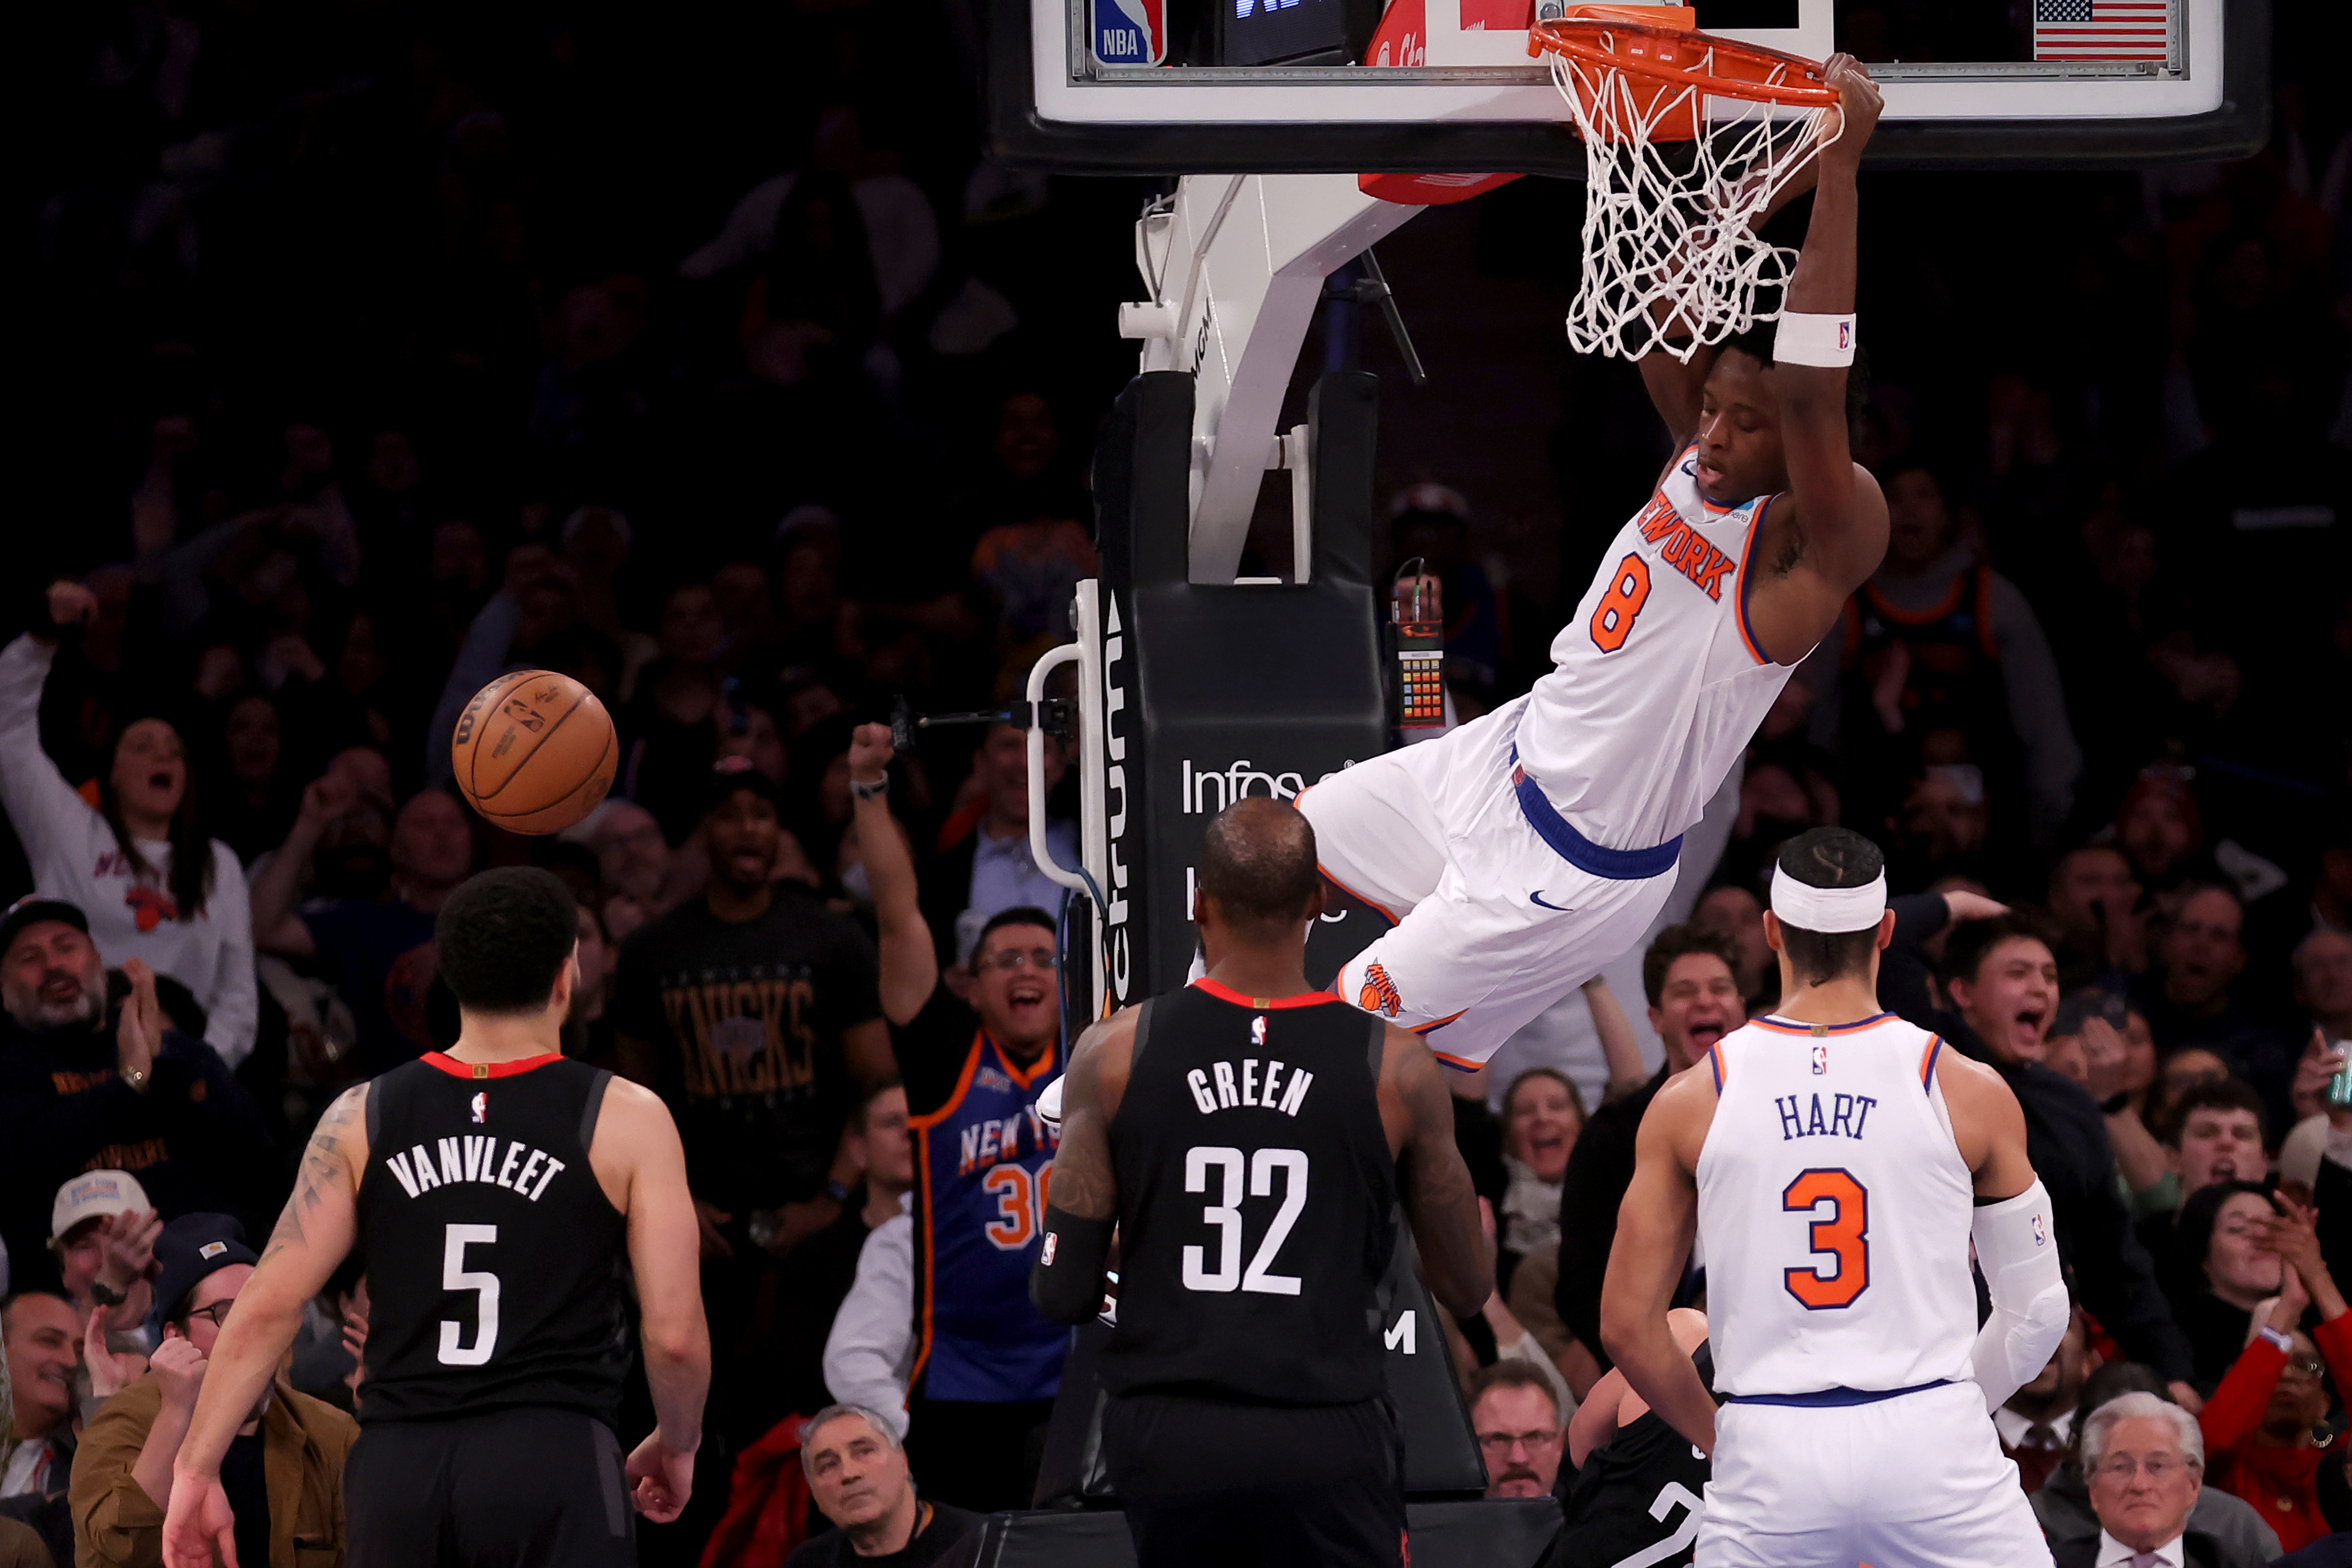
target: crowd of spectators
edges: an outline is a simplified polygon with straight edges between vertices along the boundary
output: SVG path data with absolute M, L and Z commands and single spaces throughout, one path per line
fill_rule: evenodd
M 940 1561 L 1034 1460 L 1035 1400 L 1016 1394 L 908 1415 L 910 1122 L 979 1019 L 1023 1061 L 1053 1043 L 1049 936 L 1060 894 L 1028 861 L 1029 762 L 1009 727 L 895 757 L 874 730 L 894 696 L 955 710 L 1011 699 L 1093 567 L 1090 437 L 1130 362 L 1110 329 L 1140 186 L 1011 172 L 981 147 L 975 7 L 824 1 L 730 16 L 124 2 L 29 21 L 41 66 L 22 512 L 0 639 L 0 1562 L 153 1563 L 161 1493 L 211 1342 L 319 1112 L 338 1089 L 455 1038 L 432 942 L 440 903 L 485 865 L 541 863 L 580 896 L 582 972 L 570 1048 L 663 1092 L 686 1135 L 721 1369 L 695 1510 L 644 1534 L 646 1562 L 695 1562 L 714 1529 L 788 1545 L 825 1517 L 858 1554 Z M 1487 1310 L 1450 1328 L 1496 1487 L 1601 1516 L 1592 1455 L 1655 1435 L 1601 1353 L 1597 1299 L 1640 1114 L 1661 1079 L 1775 999 L 1759 878 L 1789 834 L 1843 821 L 1887 846 L 1901 918 L 1884 1000 L 2000 1070 L 2021 1100 L 2082 1311 L 2050 1373 L 2012 1399 L 2001 1429 L 2055 1541 L 2189 1539 L 2214 1563 L 2262 1562 L 2352 1521 L 2339 1379 L 2352 1369 L 2352 1098 L 2330 1088 L 2352 1023 L 2351 149 L 2344 103 L 2298 84 L 2298 19 L 2283 15 L 2275 132 L 2244 163 L 2128 174 L 1865 175 L 1863 289 L 1872 373 L 1853 439 L 1891 500 L 1888 560 L 1755 737 L 1726 848 L 1687 921 L 1648 944 L 1640 998 L 1585 989 L 1609 1074 L 1561 1061 L 1460 1091 L 1461 1138 L 1492 1207 L 1502 1268 Z M 1526 688 L 1606 538 L 1655 477 L 1661 434 L 1562 413 L 1559 589 L 1504 555 L 1470 496 L 1433 482 L 1399 490 L 1378 547 L 1444 580 L 1454 708 L 1466 718 Z M 612 801 L 551 840 L 494 832 L 448 789 L 450 718 L 482 682 L 528 666 L 574 675 L 613 711 L 625 753 Z M 355 1268 L 315 1302 L 287 1391 L 230 1454 L 229 1488 L 296 1500 L 245 1560 L 282 1563 L 331 1534 L 366 1288 Z M 1573 224 L 1577 189 L 1533 180 L 1445 219 L 1486 226 L 1479 264 L 1556 277 L 1570 255 L 1512 242 Z M 1050 838 L 1071 858 L 1064 758 L 1049 746 Z M 1479 452 L 1412 451 L 1427 473 L 1475 472 Z

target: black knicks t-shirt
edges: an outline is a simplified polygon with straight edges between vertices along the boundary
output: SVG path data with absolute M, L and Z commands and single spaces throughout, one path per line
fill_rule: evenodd
M 655 1047 L 657 1089 L 677 1116 L 696 1195 L 721 1205 L 772 1207 L 820 1192 L 856 1092 L 841 1048 L 841 1033 L 879 1016 L 877 958 L 873 943 L 851 921 L 828 910 L 814 894 L 780 884 L 766 912 L 743 923 L 719 921 L 698 897 L 635 932 L 622 946 L 613 1012 L 615 1028 Z

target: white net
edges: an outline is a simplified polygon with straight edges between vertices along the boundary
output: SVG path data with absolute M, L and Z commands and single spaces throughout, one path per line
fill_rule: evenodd
M 1708 93 L 1704 79 L 1669 83 L 1576 55 L 1552 50 L 1549 65 L 1586 145 L 1588 170 L 1582 280 L 1567 319 L 1567 333 L 1575 350 L 1635 359 L 1659 349 L 1686 362 L 1698 351 L 1776 316 L 1798 252 L 1760 240 L 1754 232 L 1778 193 L 1815 153 L 1828 108 L 1790 108 Z

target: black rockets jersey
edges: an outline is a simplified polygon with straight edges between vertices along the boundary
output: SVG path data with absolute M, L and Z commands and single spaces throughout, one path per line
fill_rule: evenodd
M 1339 1405 L 1373 1398 L 1385 1391 L 1385 1365 L 1375 1294 L 1395 1244 L 1395 1169 L 1376 1100 L 1383 1024 L 1327 994 L 1254 1000 L 1207 979 L 1150 1002 L 1136 1031 L 1130 1076 L 1109 1134 L 1118 1194 L 1121 1259 L 1117 1328 L 1102 1359 L 1104 1386 L 1113 1394 L 1161 1390 L 1279 1405 Z
M 452 1417 L 522 1405 L 576 1409 L 614 1425 L 630 1356 L 625 1317 L 626 1226 L 592 1171 L 588 1151 L 611 1074 L 555 1055 L 488 1066 L 463 1063 L 436 1052 L 373 1079 L 367 1102 L 369 1163 L 358 1194 L 358 1246 L 366 1261 L 371 1310 L 359 1415 L 362 1423 Z

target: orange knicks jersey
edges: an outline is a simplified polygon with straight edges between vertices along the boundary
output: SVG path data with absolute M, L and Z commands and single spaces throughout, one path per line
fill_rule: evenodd
M 1551 803 L 1586 838 L 1609 848 L 1637 849 L 1664 844 L 1695 824 L 1787 681 L 1790 668 L 1773 663 L 1755 643 L 1746 619 L 1755 537 L 1768 509 L 1787 498 L 1759 498 L 1729 509 L 1708 501 L 1697 490 L 1695 443 L 1676 458 L 1649 501 L 1612 540 L 1591 586 L 1549 649 L 1555 668 L 1535 684 L 1515 737 L 1521 764 Z
M 1942 1041 L 1890 1014 L 1853 1024 L 1819 1026 L 1762 1017 L 1726 1036 L 1696 1070 L 1715 1075 L 1719 1100 L 1697 1163 L 1697 1215 L 1717 1390 L 1739 1395 L 1789 1395 L 1840 1389 L 1885 1392 L 1969 1378 L 1977 1321 L 1970 1260 L 1973 1180 L 1959 1153 L 1934 1069 Z

